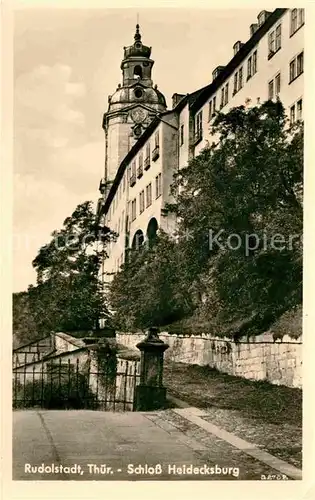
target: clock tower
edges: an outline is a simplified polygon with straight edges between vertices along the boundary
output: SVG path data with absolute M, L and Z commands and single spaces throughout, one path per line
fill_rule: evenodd
M 115 177 L 119 165 L 128 152 L 152 120 L 156 114 L 166 110 L 166 99 L 153 83 L 151 74 L 154 62 L 151 58 L 151 48 L 142 44 L 139 27 L 137 23 L 133 46 L 124 47 L 124 57 L 121 63 L 122 77 L 122 84 L 119 84 L 116 90 L 108 99 L 108 109 L 103 118 L 103 127 L 105 134 L 105 174 L 102 186 L 105 195 Z

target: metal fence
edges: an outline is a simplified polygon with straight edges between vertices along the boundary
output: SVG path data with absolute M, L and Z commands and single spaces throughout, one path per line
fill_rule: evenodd
M 140 371 L 139 362 L 125 360 L 117 362 L 116 358 L 107 363 L 103 363 L 102 369 L 90 360 L 84 364 L 80 358 L 64 360 L 60 357 L 59 360 L 45 360 L 16 367 L 13 371 L 13 409 L 21 409 L 38 407 L 48 409 L 88 409 L 108 411 L 133 411 L 135 389 L 140 379 Z

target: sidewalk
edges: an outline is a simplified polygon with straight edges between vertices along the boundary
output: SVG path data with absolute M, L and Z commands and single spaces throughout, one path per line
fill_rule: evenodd
M 126 480 L 130 481 L 149 480 L 240 480 L 279 479 L 301 479 L 301 471 L 270 456 L 266 456 L 250 444 L 242 441 L 207 422 L 199 409 L 190 407 L 183 409 L 171 409 L 153 412 L 131 412 L 119 413 L 83 410 L 56 411 L 32 410 L 13 412 L 13 480 L 102 480 Z
M 210 368 L 180 363 L 165 364 L 164 382 L 169 394 L 174 396 L 186 402 L 190 405 L 203 409 L 203 420 L 215 425 L 251 443 L 298 468 L 302 468 L 302 391 L 273 385 L 265 382 L 255 382 L 221 373 Z

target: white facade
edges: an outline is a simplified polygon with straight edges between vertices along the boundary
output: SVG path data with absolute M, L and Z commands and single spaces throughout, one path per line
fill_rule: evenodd
M 301 73 L 290 82 L 290 63 L 295 60 L 303 53 L 304 45 L 304 34 L 303 23 L 293 34 L 291 30 L 292 10 L 288 9 L 251 50 L 249 55 L 241 62 L 212 95 L 210 95 L 207 101 L 200 109 L 202 113 L 202 139 L 196 146 L 194 150 L 195 155 L 199 154 L 202 149 L 207 145 L 207 141 L 213 141 L 209 131 L 210 126 L 209 113 L 209 107 L 215 98 L 217 111 L 227 112 L 232 108 L 242 105 L 253 106 L 266 101 L 271 97 L 276 98 L 276 77 L 280 74 L 280 88 L 279 97 L 285 108 L 288 118 L 291 114 L 291 108 L 295 105 L 295 120 L 300 115 L 296 105 L 303 99 L 304 80 L 303 75 L 303 60 Z M 278 38 L 279 44 L 276 51 L 271 56 L 270 45 L 274 46 L 272 36 L 281 26 L 281 34 Z M 248 79 L 248 67 L 250 63 L 249 59 L 253 57 L 256 52 L 256 64 L 255 71 Z M 242 85 L 234 94 L 235 76 L 242 70 Z M 228 84 L 228 102 L 221 107 L 222 91 Z M 273 81 L 273 95 L 269 95 L 269 85 Z M 298 11 L 304 9 L 294 9 Z M 297 60 L 295 64 L 297 70 Z
M 135 241 L 135 235 L 142 235 L 146 241 L 149 222 L 155 219 L 157 227 L 171 233 L 175 230 L 175 220 L 162 217 L 161 210 L 167 202 L 171 201 L 170 188 L 174 173 L 179 169 L 186 166 L 190 158 L 197 155 L 214 140 L 210 132 L 213 111 L 228 112 L 231 108 L 242 105 L 254 106 L 278 95 L 292 121 L 302 118 L 304 81 L 303 76 L 304 22 L 304 9 L 276 9 L 272 14 L 262 10 L 256 23 L 250 26 L 251 38 L 245 43 L 237 42 L 231 50 L 232 58 L 226 65 L 215 69 L 214 80 L 201 89 L 192 94 L 180 97 L 175 104 L 173 110 L 159 114 L 128 153 L 118 169 L 115 181 L 110 190 L 105 201 L 105 208 L 100 213 L 106 226 L 119 234 L 117 241 L 111 244 L 107 251 L 110 257 L 104 261 L 103 274 L 117 272 L 124 261 L 126 248 L 131 248 Z M 143 169 L 143 174 L 139 175 L 139 162 Z M 150 164 L 150 168 L 145 168 L 145 161 Z M 158 157 L 154 156 L 158 145 Z M 151 196 L 148 187 L 151 183 Z M 125 141 L 124 137 L 117 140 Z

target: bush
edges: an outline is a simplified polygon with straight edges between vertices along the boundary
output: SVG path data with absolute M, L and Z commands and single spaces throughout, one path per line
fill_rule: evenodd
M 86 376 L 79 374 L 77 379 L 73 376 L 68 380 L 56 380 L 52 378 L 48 381 L 44 380 L 36 380 L 28 382 L 24 385 L 19 382 L 13 385 L 13 408 L 17 409 L 26 408 L 31 408 L 39 406 L 46 409 L 97 409 L 98 405 L 97 398 L 94 393 L 90 390 Z

